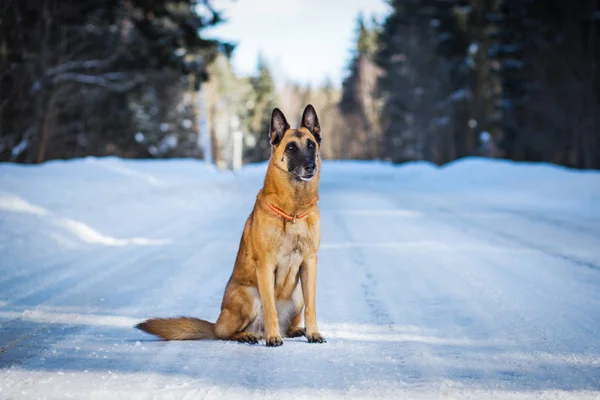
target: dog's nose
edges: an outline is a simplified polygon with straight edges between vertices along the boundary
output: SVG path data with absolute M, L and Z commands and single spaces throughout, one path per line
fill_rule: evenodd
M 306 164 L 304 168 L 307 173 L 314 173 L 314 172 L 316 168 L 316 164 L 314 162 L 310 162 Z

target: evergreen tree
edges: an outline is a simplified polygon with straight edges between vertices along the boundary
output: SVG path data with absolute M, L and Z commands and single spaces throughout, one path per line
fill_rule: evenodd
M 451 112 L 447 105 L 461 100 L 466 94 L 462 91 L 452 92 L 450 80 L 452 64 L 438 53 L 439 44 L 444 38 L 438 37 L 435 1 L 396 0 L 392 2 L 393 10 L 384 23 L 379 42 L 377 61 L 384 73 L 379 82 L 379 90 L 384 102 L 383 113 L 383 147 L 385 157 L 396 162 L 424 159 L 439 162 L 443 160 L 440 149 L 444 148 L 443 144 L 450 131 Z
M 61 0 L 22 0 L 5 3 L 0 28 L 0 104 L 4 105 L 0 111 L 0 160 L 39 162 L 53 158 L 69 158 L 75 156 L 113 154 L 133 157 L 168 154 L 174 143 L 190 142 L 185 146 L 194 146 L 194 133 L 187 122 L 182 127 L 179 121 L 194 119 L 191 105 L 185 101 L 185 91 L 197 89 L 206 76 L 205 67 L 215 55 L 220 44 L 216 41 L 203 39 L 198 33 L 205 27 L 220 22 L 219 14 L 212 10 L 208 1 L 180 0 L 149 1 L 145 0 L 100 0 L 92 2 Z
M 348 67 L 348 75 L 342 83 L 342 95 L 339 105 L 340 110 L 348 122 L 346 143 L 347 151 L 346 156 L 354 158 L 379 158 L 379 113 L 376 95 L 376 80 L 380 73 L 379 69 L 375 64 L 373 59 L 377 49 L 377 26 L 374 20 L 372 28 L 366 27 L 362 13 L 357 17 L 356 40 L 356 46 L 352 51 L 352 57 Z

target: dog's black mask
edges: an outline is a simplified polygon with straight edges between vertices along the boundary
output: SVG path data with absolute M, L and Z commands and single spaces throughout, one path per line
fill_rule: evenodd
M 302 119 L 301 128 L 292 131 L 282 112 L 277 108 L 273 110 L 271 121 L 271 143 L 274 149 L 278 149 L 277 153 L 281 162 L 286 162 L 287 171 L 291 173 L 295 179 L 302 181 L 310 181 L 316 175 L 318 168 L 318 148 L 321 141 L 319 120 L 315 111 L 312 105 L 308 105 L 303 112 Z M 281 152 L 279 146 L 285 146 Z
M 316 173 L 317 165 L 316 159 L 317 155 L 317 144 L 307 135 L 297 131 L 292 134 L 299 136 L 299 140 L 289 141 L 286 145 L 285 151 L 287 162 L 287 166 L 288 172 L 292 173 L 297 180 L 308 181 L 312 179 Z

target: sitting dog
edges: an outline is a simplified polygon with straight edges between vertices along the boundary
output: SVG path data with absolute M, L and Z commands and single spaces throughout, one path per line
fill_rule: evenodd
M 309 343 L 321 343 L 325 342 L 318 329 L 316 317 L 316 291 L 317 253 L 320 242 L 320 214 L 317 206 L 320 165 L 319 147 L 321 142 L 321 131 L 317 114 L 312 105 L 308 105 L 303 112 L 300 129 L 291 129 L 283 113 L 277 108 L 273 110 L 270 126 L 270 140 L 272 151 L 263 187 L 258 194 L 254 208 L 246 222 L 232 274 L 227 284 L 222 302 L 220 315 L 216 323 L 189 317 L 151 319 L 136 325 L 139 329 L 167 340 L 195 340 L 210 339 L 231 340 L 254 344 L 264 337 L 267 346 L 279 346 L 283 345 L 282 334 L 288 337 L 306 336 Z M 302 311 L 304 307 L 305 327 L 301 327 Z

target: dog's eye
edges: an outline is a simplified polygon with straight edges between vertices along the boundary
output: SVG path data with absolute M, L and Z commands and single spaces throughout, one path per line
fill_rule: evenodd
M 313 141 L 309 140 L 307 142 L 307 147 L 310 149 L 312 149 L 315 145 Z
M 291 152 L 293 152 L 297 150 L 297 147 L 295 143 L 291 143 L 287 145 L 286 149 Z

